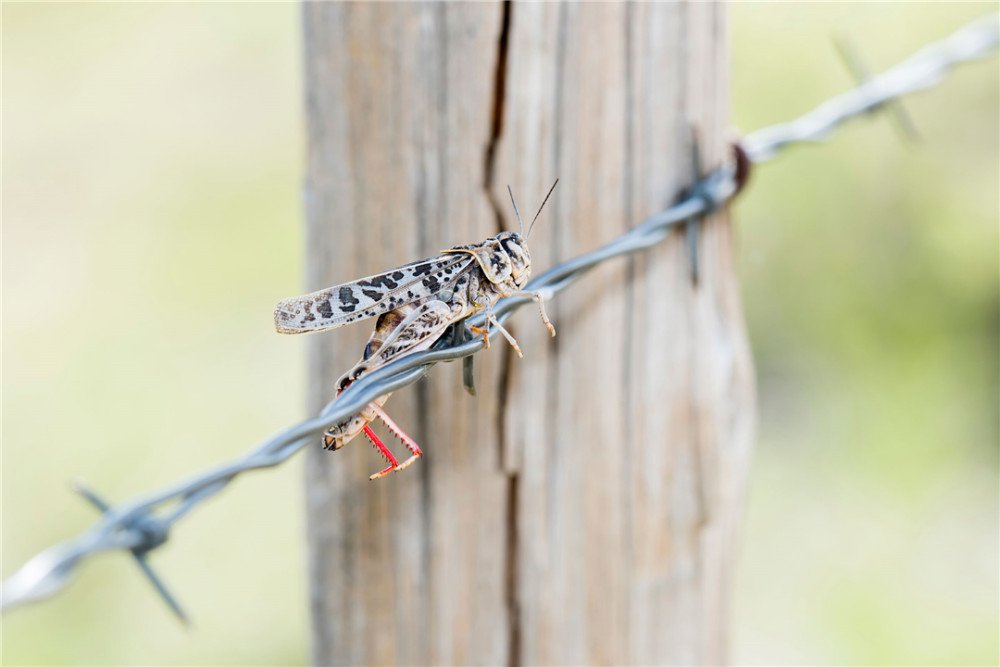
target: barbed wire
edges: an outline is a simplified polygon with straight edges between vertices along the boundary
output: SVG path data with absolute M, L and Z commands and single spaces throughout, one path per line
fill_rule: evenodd
M 261 442 L 243 456 L 150 493 L 112 506 L 78 482 L 73 487 L 103 513 L 95 525 L 74 539 L 58 544 L 36 555 L 4 582 L 0 595 L 0 608 L 5 609 L 50 596 L 69 584 L 77 565 L 84 559 L 101 551 L 128 550 L 170 607 L 186 623 L 187 616 L 148 563 L 147 554 L 167 541 L 170 528 L 192 509 L 227 486 L 235 477 L 249 471 L 277 466 L 304 447 L 317 442 L 319 434 L 331 425 L 354 415 L 373 400 L 417 381 L 436 363 L 469 357 L 484 347 L 481 337 L 456 344 L 444 339 L 435 348 L 400 359 L 354 382 L 322 410 L 321 415 L 290 427 Z M 736 148 L 736 158 L 697 181 L 677 204 L 647 219 L 603 247 L 555 266 L 529 282 L 526 289 L 540 292 L 548 301 L 597 265 L 614 258 L 651 247 L 665 239 L 673 228 L 685 222 L 696 222 L 735 196 L 745 181 L 749 165 L 768 161 L 793 144 L 823 142 L 842 122 L 877 109 L 902 96 L 939 84 L 954 65 L 987 56 L 1000 42 L 1000 16 L 992 15 L 963 27 L 942 40 L 929 44 L 892 68 L 827 101 L 795 120 L 766 127 L 746 136 Z M 532 298 L 513 297 L 500 300 L 493 310 L 501 323 Z M 469 320 L 469 324 L 483 326 L 485 318 L 482 314 Z M 692 256 L 692 270 L 696 273 L 696 249 Z

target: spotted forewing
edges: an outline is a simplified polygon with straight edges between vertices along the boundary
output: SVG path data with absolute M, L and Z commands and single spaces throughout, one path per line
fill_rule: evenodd
M 382 273 L 301 296 L 284 299 L 277 304 L 274 315 L 277 332 L 288 334 L 306 333 L 336 328 L 388 312 L 406 303 L 413 303 L 435 295 L 453 285 L 462 273 L 467 272 L 475 263 L 474 258 L 467 255 L 449 254 L 419 261 Z

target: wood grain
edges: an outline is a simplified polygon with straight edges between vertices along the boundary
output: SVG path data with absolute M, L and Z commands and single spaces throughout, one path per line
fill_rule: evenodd
M 528 308 L 510 322 L 526 356 L 522 361 L 498 345 L 477 356 L 477 398 L 462 391 L 459 364 L 439 365 L 420 384 L 394 394 L 386 408 L 423 446 L 427 456 L 406 471 L 369 483 L 381 461 L 361 439 L 335 454 L 312 449 L 306 475 L 314 661 L 321 664 L 715 664 L 724 661 L 731 583 L 753 434 L 753 377 L 732 254 L 732 229 L 724 212 L 701 226 L 701 282 L 691 285 L 681 234 L 643 255 L 607 263 L 547 306 L 560 335 L 553 340 Z M 599 245 L 667 205 L 691 179 L 691 127 L 697 126 L 707 166 L 724 158 L 728 115 L 725 8 L 717 4 L 305 4 L 307 110 L 310 148 L 307 187 L 309 289 L 328 286 L 516 227 L 505 193 L 509 182 L 528 216 L 557 175 L 561 181 L 529 240 L 536 272 Z M 334 380 L 359 357 L 368 329 L 362 326 L 310 338 L 310 408 L 317 411 L 330 397 Z

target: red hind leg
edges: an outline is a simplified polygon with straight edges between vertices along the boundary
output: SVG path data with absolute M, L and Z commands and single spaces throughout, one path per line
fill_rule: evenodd
M 415 441 L 398 426 L 381 407 L 377 402 L 372 402 L 368 406 L 386 425 L 394 435 L 398 437 L 411 452 L 411 456 L 401 464 L 397 460 L 388 448 L 372 430 L 368 423 L 363 427 L 363 431 L 375 448 L 388 462 L 389 466 L 381 471 L 370 476 L 372 480 L 381 478 L 391 472 L 402 469 L 407 467 L 423 455 L 421 450 Z M 336 395 L 339 396 L 341 392 L 339 390 Z
M 384 456 L 389 463 L 387 468 L 370 476 L 372 480 L 380 478 L 399 468 L 399 463 L 388 448 L 381 441 L 368 425 L 365 425 L 363 430 L 366 435 L 379 452 Z
M 398 468 L 399 464 L 397 460 L 391 452 L 372 430 L 368 424 L 363 427 L 363 431 L 379 453 L 386 459 L 389 464 L 387 468 L 377 473 L 370 476 L 370 479 L 378 479 Z M 378 412 L 382 412 L 377 403 L 373 402 L 369 406 Z M 339 396 L 341 392 L 339 391 L 335 394 Z
M 381 407 L 373 403 L 370 406 L 378 417 L 384 422 L 391 432 L 395 434 L 413 454 L 403 463 L 397 465 L 393 470 L 400 470 L 408 466 L 422 456 L 422 452 L 416 442 L 397 425 Z

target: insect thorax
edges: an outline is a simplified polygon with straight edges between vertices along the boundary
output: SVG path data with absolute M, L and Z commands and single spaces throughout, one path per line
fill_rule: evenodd
M 531 268 L 530 255 L 525 241 L 515 232 L 502 232 L 495 237 L 488 239 L 481 244 L 456 246 L 444 253 L 464 253 L 472 255 L 475 259 L 482 275 L 485 280 L 481 283 L 491 283 L 498 288 L 501 296 L 523 288 L 530 276 Z

